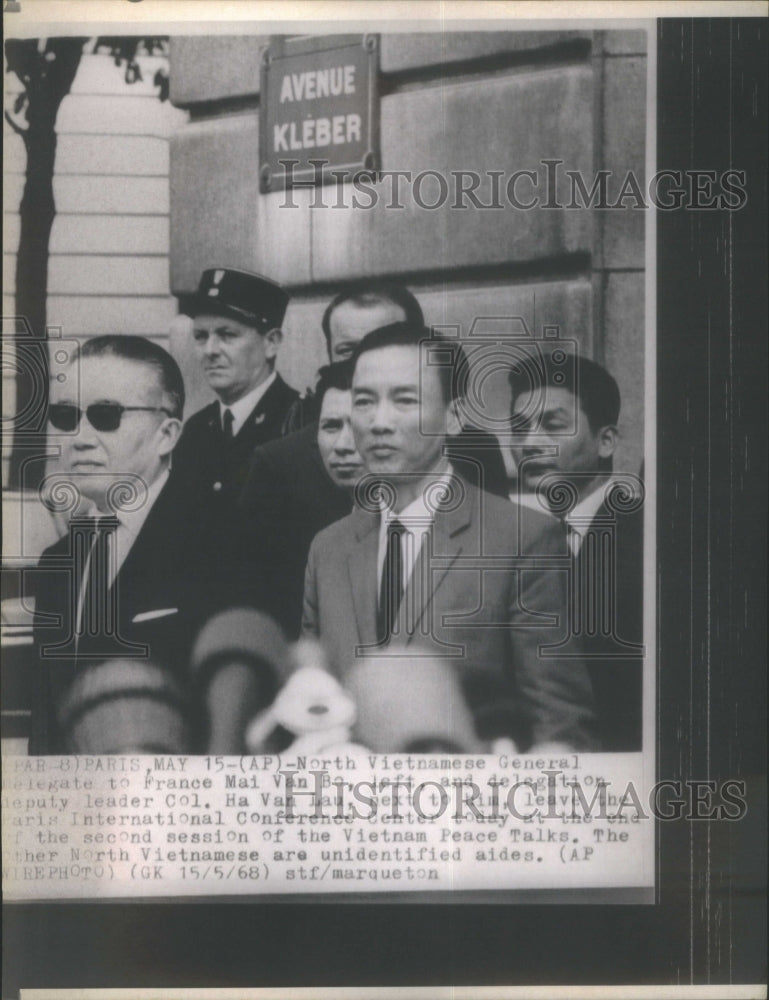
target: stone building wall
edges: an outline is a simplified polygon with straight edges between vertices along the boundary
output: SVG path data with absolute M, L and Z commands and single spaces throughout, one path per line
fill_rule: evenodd
M 464 334 L 490 332 L 501 342 L 521 335 L 520 318 L 535 336 L 552 326 L 616 373 L 624 397 L 619 468 L 637 471 L 643 451 L 645 212 L 557 207 L 520 211 L 502 197 L 498 208 L 454 207 L 456 189 L 434 210 L 418 205 L 441 202 L 440 180 L 426 175 L 417 199 L 405 187 L 400 209 L 390 207 L 392 180 L 378 184 L 378 205 L 369 209 L 352 207 L 353 185 L 259 194 L 260 49 L 271 41 L 266 37 L 176 37 L 171 42 L 171 100 L 189 113 L 189 121 L 171 138 L 170 237 L 171 291 L 179 297 L 193 292 L 202 268 L 216 265 L 248 268 L 281 281 L 292 293 L 279 367 L 288 381 L 300 390 L 313 383 L 315 371 L 326 360 L 319 319 L 330 296 L 343 287 L 373 276 L 400 279 L 418 295 L 429 323 L 461 327 Z M 548 168 L 558 173 L 557 203 L 570 203 L 564 170 L 579 171 L 589 185 L 599 170 L 609 170 L 614 191 L 630 169 L 644 185 L 646 126 L 646 34 L 641 31 L 538 31 L 379 35 L 382 170 L 434 171 L 449 179 L 452 171 L 475 171 L 485 179 L 476 196 L 491 205 L 491 172 L 537 171 L 541 193 Z M 188 327 L 177 322 L 170 340 L 190 383 L 191 411 L 209 398 L 191 359 Z M 508 405 L 504 373 L 484 382 L 484 398 L 490 414 L 499 419 Z M 522 202 L 534 192 L 524 179 L 516 189 Z

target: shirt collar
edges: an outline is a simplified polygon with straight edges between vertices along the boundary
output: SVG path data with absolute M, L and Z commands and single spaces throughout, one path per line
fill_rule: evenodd
M 516 490 L 509 492 L 509 499 L 514 502 L 543 514 L 550 514 L 550 516 L 554 516 L 542 503 L 536 493 L 520 493 Z
M 450 464 L 446 470 L 435 478 L 425 477 L 424 483 L 426 487 L 421 490 L 416 498 L 401 511 L 397 513 L 387 508 L 383 501 L 380 506 L 382 514 L 380 521 L 382 529 L 390 522 L 394 520 L 401 522 L 406 529 L 413 532 L 417 530 L 415 522 L 424 523 L 425 519 L 433 521 L 435 513 L 435 504 L 427 504 L 425 500 L 427 493 L 439 490 L 443 487 L 450 490 L 450 483 L 455 474 Z M 409 526 L 414 523 L 413 529 Z
M 233 413 L 233 435 L 236 435 L 264 395 L 277 378 L 277 372 L 273 371 L 266 379 L 244 396 L 232 404 L 226 404 L 219 400 L 219 411 L 220 427 L 223 426 L 223 413 L 227 408 Z
M 152 508 L 169 477 L 169 470 L 165 468 L 155 481 L 148 487 L 146 499 L 136 510 L 117 511 L 116 515 L 122 527 L 134 538 L 138 536 Z
M 580 534 L 584 534 L 604 500 L 606 493 L 612 482 L 612 477 L 602 480 L 598 487 L 576 504 L 562 519 Z M 520 493 L 513 491 L 508 495 L 512 501 L 539 512 L 556 516 L 545 507 L 536 493 Z
M 125 528 L 134 539 L 138 535 L 151 509 L 169 478 L 169 469 L 165 468 L 147 489 L 146 499 L 134 510 L 117 510 L 112 514 L 107 514 L 99 509 L 92 500 L 78 511 L 78 516 L 92 517 L 97 519 L 109 516 L 116 517 L 121 528 Z
M 563 519 L 581 536 L 585 534 L 597 512 L 604 501 L 606 494 L 612 483 L 612 476 L 602 480 L 598 487 L 575 505 Z

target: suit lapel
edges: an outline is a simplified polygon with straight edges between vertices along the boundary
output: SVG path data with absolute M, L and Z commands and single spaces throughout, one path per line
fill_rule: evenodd
M 465 487 L 466 499 L 457 508 L 443 512 L 437 511 L 430 531 L 424 541 L 404 595 L 403 608 L 413 605 L 416 611 L 414 626 L 407 638 L 407 643 L 420 633 L 420 626 L 452 568 L 464 549 L 466 533 L 471 524 L 474 512 L 477 491 Z M 440 560 L 439 565 L 433 568 L 433 559 Z
M 365 645 L 377 643 L 376 614 L 378 598 L 378 591 L 376 575 L 378 547 L 378 533 L 379 515 L 355 509 L 353 516 L 355 520 L 353 545 L 348 557 L 348 572 L 360 643 Z
M 246 443 L 249 449 L 279 435 L 287 407 L 297 394 L 289 388 L 278 374 L 275 380 L 266 391 L 247 418 L 234 440 L 236 446 Z

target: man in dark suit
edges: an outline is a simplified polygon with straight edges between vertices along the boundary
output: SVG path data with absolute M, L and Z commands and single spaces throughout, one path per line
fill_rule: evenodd
M 59 710 L 73 680 L 89 665 L 117 657 L 128 662 L 151 663 L 176 675 L 183 685 L 190 642 L 222 591 L 216 585 L 206 543 L 202 510 L 195 511 L 169 478 L 169 459 L 180 434 L 184 397 L 183 377 L 171 355 L 143 337 L 110 335 L 86 340 L 61 383 L 54 383 L 49 411 L 53 442 L 59 446 L 61 472 L 54 475 L 53 497 L 69 496 L 75 504 L 68 534 L 44 552 L 35 575 L 37 672 L 30 749 L 34 753 L 63 752 L 68 744 L 59 726 Z
M 282 337 L 281 328 L 288 300 L 287 294 L 276 284 L 261 276 L 233 269 L 214 268 L 204 271 L 190 311 L 194 318 L 194 345 L 206 380 L 219 399 L 196 413 L 187 421 L 173 458 L 173 476 L 189 490 L 207 497 L 214 521 L 220 520 L 242 487 L 249 458 L 254 448 L 279 436 L 288 411 L 299 395 L 275 372 L 275 363 Z
M 314 399 L 320 415 L 319 422 L 256 449 L 251 459 L 246 494 L 239 508 L 238 534 L 244 561 L 249 567 L 248 577 L 256 591 L 248 603 L 258 604 L 277 619 L 290 638 L 296 638 L 300 630 L 304 572 L 310 544 L 314 536 L 326 526 L 350 513 L 353 503 L 352 492 L 355 482 L 347 482 L 330 466 L 334 460 L 329 453 L 324 460 L 330 425 L 349 423 L 351 404 L 351 367 L 349 362 L 340 362 L 321 369 Z M 350 438 L 353 452 L 349 453 L 344 440 L 338 442 L 346 454 L 341 456 L 348 466 L 361 464 Z M 324 443 L 324 454 L 319 446 L 319 435 Z M 260 582 L 269 579 L 268 588 Z
M 557 528 L 546 515 L 510 505 L 458 476 L 444 449 L 446 438 L 459 430 L 456 402 L 457 372 L 464 368 L 460 348 L 452 341 L 431 336 L 426 328 L 397 322 L 366 335 L 355 352 L 352 422 L 357 446 L 371 479 L 357 488 L 358 510 L 321 532 L 311 544 L 305 583 L 303 632 L 321 639 L 332 669 L 344 679 L 353 675 L 362 659 L 370 655 L 406 657 L 428 654 L 446 659 L 455 668 L 481 740 L 512 739 L 518 748 L 593 749 L 591 685 L 581 662 L 548 658 L 546 647 L 562 639 L 567 615 L 561 542 Z M 420 697 L 416 688 L 402 693 L 407 700 Z
M 513 498 L 545 510 L 549 505 L 563 525 L 571 553 L 570 596 L 570 648 L 582 650 L 591 674 L 603 747 L 609 751 L 641 750 L 643 623 L 643 486 L 637 477 L 612 474 L 620 407 L 620 393 L 615 378 L 593 360 L 560 352 L 544 353 L 539 364 L 522 365 L 512 371 L 512 432 L 517 438 L 513 451 L 518 465 L 520 490 Z

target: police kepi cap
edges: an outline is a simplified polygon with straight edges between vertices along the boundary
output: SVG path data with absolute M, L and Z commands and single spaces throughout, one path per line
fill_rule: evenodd
M 203 271 L 196 294 L 189 311 L 192 316 L 208 313 L 233 317 L 254 326 L 262 332 L 281 326 L 289 299 L 288 294 L 276 283 L 260 275 L 242 270 L 226 268 L 212 268 Z

